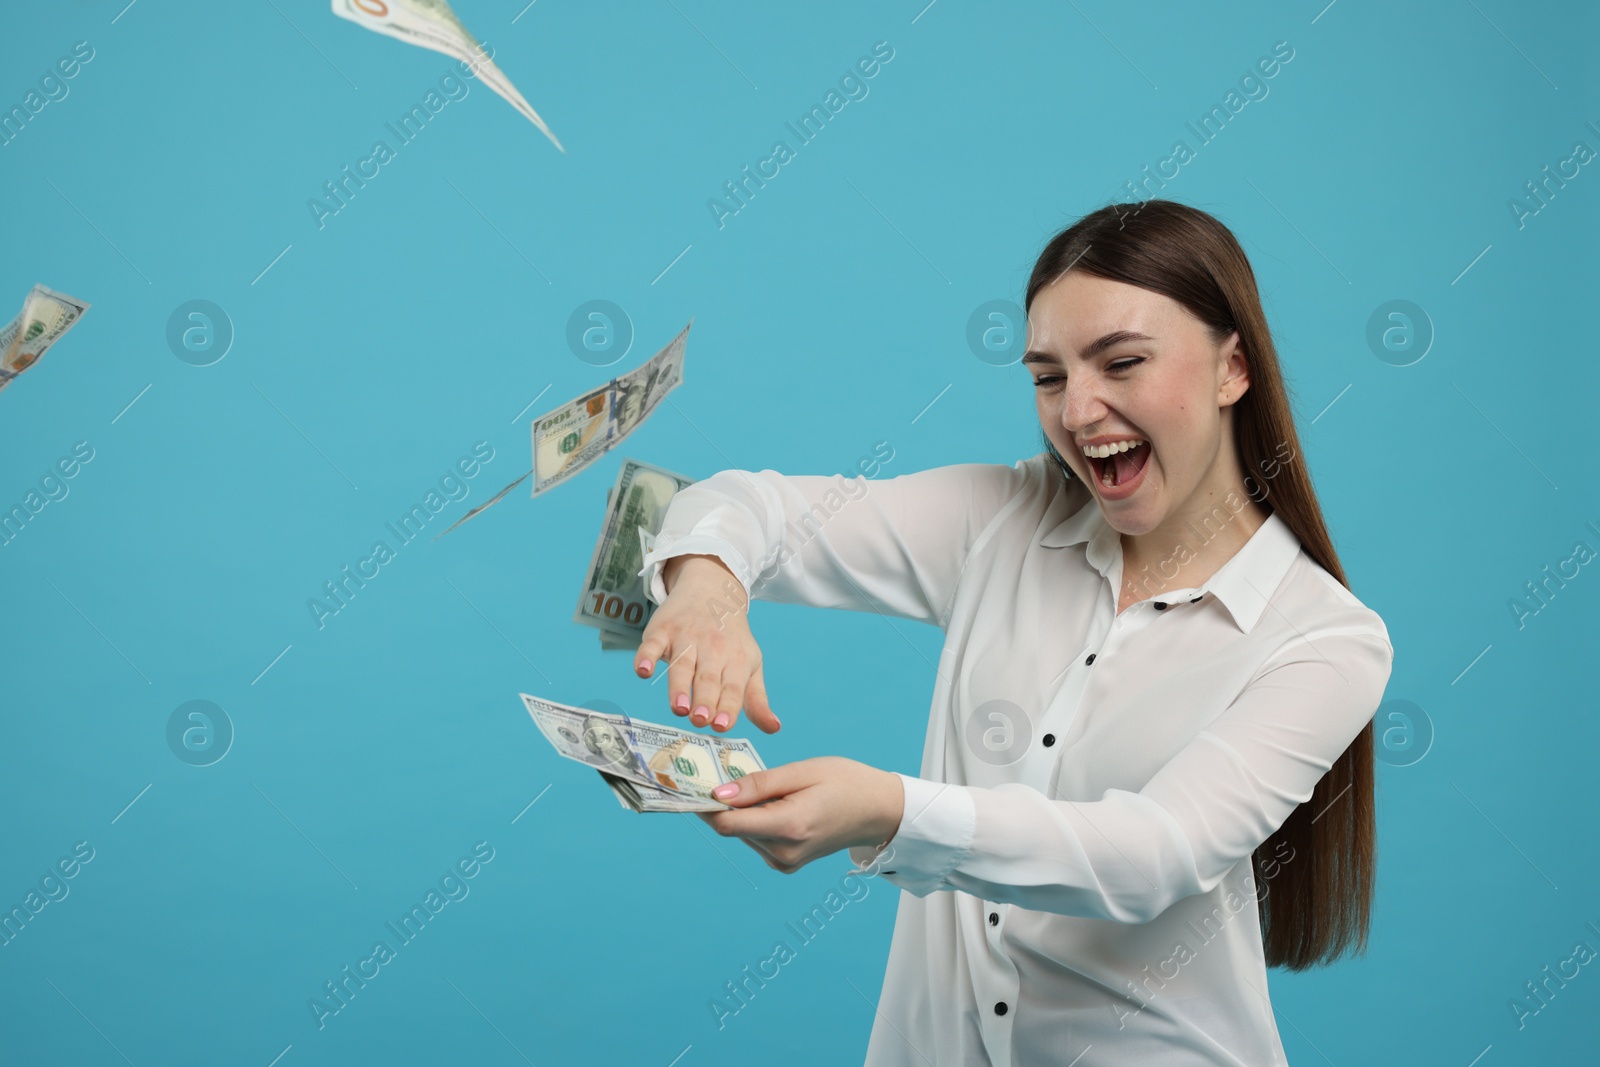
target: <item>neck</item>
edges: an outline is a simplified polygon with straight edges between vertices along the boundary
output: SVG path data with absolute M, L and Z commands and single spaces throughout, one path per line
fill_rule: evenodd
M 1144 599 L 1167 590 L 1198 587 L 1231 559 L 1269 517 L 1269 511 L 1240 490 L 1210 494 L 1168 517 L 1159 527 L 1143 535 L 1122 534 L 1123 580 L 1137 599 Z

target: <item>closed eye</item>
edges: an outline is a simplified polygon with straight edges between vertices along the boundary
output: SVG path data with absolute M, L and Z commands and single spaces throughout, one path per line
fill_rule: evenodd
M 1143 357 L 1131 357 L 1110 364 L 1107 369 L 1111 371 L 1125 371 L 1137 364 L 1143 362 Z M 1034 380 L 1033 384 L 1038 388 L 1045 388 L 1064 380 L 1061 376 L 1044 376 Z

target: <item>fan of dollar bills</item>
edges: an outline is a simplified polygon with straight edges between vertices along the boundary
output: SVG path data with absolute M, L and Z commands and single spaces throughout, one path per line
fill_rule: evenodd
M 645 722 L 621 715 L 560 704 L 523 693 L 519 695 L 538 728 L 562 756 L 596 769 L 615 793 L 623 807 L 638 812 L 684 812 L 725 810 L 728 806 L 711 797 L 712 788 L 766 767 L 748 740 L 708 734 L 699 734 L 660 724 Z

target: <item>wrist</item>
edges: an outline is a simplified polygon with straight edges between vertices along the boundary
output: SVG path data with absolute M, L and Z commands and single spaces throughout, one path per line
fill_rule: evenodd
M 707 581 L 719 585 L 730 583 L 742 592 L 743 587 L 731 569 L 718 556 L 707 554 L 685 554 L 668 558 L 662 565 L 661 574 L 663 584 L 669 595 L 680 580 L 695 582 Z
M 904 787 L 899 776 L 893 772 L 878 770 L 880 800 L 875 806 L 879 816 L 869 828 L 872 840 L 863 842 L 881 851 L 890 844 L 897 832 L 904 814 Z

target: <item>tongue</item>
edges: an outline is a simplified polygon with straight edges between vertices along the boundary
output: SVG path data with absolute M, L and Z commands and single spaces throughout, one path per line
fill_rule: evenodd
M 1124 484 L 1135 476 L 1146 460 L 1146 446 L 1141 446 L 1118 453 L 1110 457 L 1114 464 L 1116 484 Z

